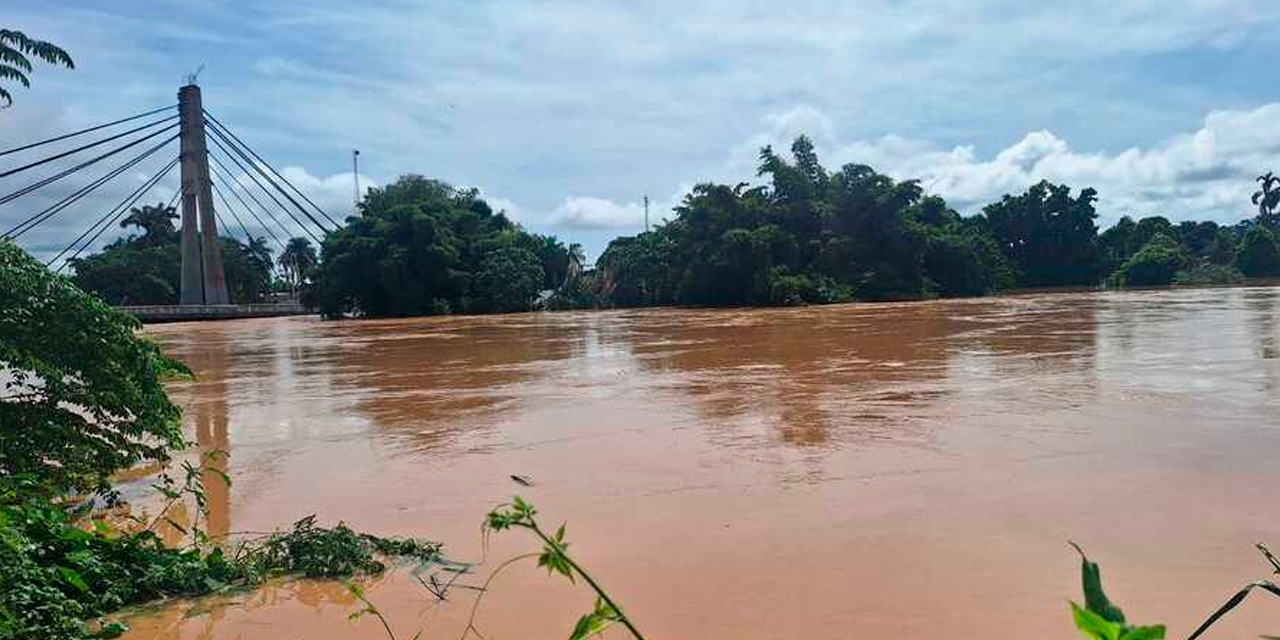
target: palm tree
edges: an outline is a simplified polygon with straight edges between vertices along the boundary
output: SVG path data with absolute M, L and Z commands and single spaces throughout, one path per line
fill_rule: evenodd
M 0 29 L 0 80 L 16 81 L 29 88 L 30 82 L 27 75 L 33 70 L 29 55 L 45 62 L 74 69 L 74 63 L 66 51 L 48 42 L 32 39 L 19 31 Z M 0 98 L 4 103 L 0 108 L 6 108 L 13 103 L 11 94 L 0 86 Z
M 585 259 L 585 254 L 581 244 L 577 243 L 571 243 L 567 249 L 569 260 L 565 282 L 566 284 L 581 275 Z
M 173 221 L 179 218 L 175 208 L 159 203 L 155 205 L 145 205 L 139 208 L 132 208 L 129 215 L 120 221 L 120 228 L 127 228 L 135 225 L 143 230 L 143 240 L 153 244 L 175 237 L 177 230 Z
M 278 264 L 285 270 L 292 289 L 296 295 L 297 286 L 302 283 L 306 276 L 317 264 L 317 256 L 314 248 L 306 238 L 296 237 L 290 239 L 278 260 Z
M 1262 188 L 1252 195 L 1252 203 L 1259 207 L 1259 222 L 1275 228 L 1280 221 L 1276 219 L 1276 210 L 1280 205 L 1280 188 L 1276 187 L 1280 184 L 1280 178 L 1274 176 L 1272 172 L 1268 172 L 1256 178 Z

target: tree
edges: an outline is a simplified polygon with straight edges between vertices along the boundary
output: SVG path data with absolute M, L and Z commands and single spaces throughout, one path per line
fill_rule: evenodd
M 1121 286 L 1149 286 L 1166 285 L 1174 282 L 1176 274 L 1190 264 L 1190 259 L 1184 247 L 1172 237 L 1164 233 L 1158 233 L 1148 243 L 1126 260 L 1113 277 L 1114 282 Z
M 1280 275 L 1280 249 L 1275 236 L 1271 231 L 1262 226 L 1255 226 L 1246 233 L 1238 246 L 1236 258 L 1236 266 L 1246 277 L 1271 277 Z
M 1277 208 L 1280 208 L 1280 178 L 1274 176 L 1272 172 L 1268 172 L 1256 178 L 1262 188 L 1251 196 L 1252 203 L 1258 206 L 1259 213 L 1258 222 L 1273 230 L 1280 228 L 1280 216 L 1277 212 Z
M 129 209 L 131 213 L 119 223 L 121 228 L 126 228 L 133 226 L 142 229 L 143 233 L 142 240 L 150 244 L 157 244 L 175 241 L 178 233 L 173 221 L 179 218 L 175 208 L 159 203 L 155 205 L 146 205 Z
M 416 175 L 407 175 L 384 187 L 370 189 L 360 207 L 361 215 L 350 219 L 346 226 L 326 238 L 313 278 L 317 303 L 322 313 L 331 317 L 352 313 L 373 317 L 426 315 L 436 313 L 502 311 L 526 307 L 523 277 L 534 270 L 525 268 L 524 257 L 533 256 L 537 274 L 534 293 L 547 283 L 545 259 L 552 257 L 567 266 L 568 252 L 559 241 L 529 234 L 490 207 L 474 189 L 461 189 Z M 517 279 L 510 284 L 493 277 L 479 278 L 485 269 L 489 275 L 500 272 Z M 503 251 L 512 248 L 521 250 L 520 254 Z M 563 265 L 556 277 L 563 279 Z
M 1100 277 L 1095 207 L 1096 191 L 1091 188 L 1083 189 L 1076 198 L 1071 196 L 1070 187 L 1042 181 L 1018 196 L 1005 195 L 1000 202 L 984 207 L 983 215 L 990 232 L 1000 245 L 1002 251 L 1019 273 L 1019 286 L 1031 287 L 1095 285 Z
M 277 262 L 284 270 L 291 286 L 296 294 L 298 286 L 302 284 L 318 263 L 315 249 L 307 239 L 299 237 L 289 239 Z
M 538 256 L 525 249 L 510 246 L 495 250 L 485 257 L 476 276 L 477 309 L 485 312 L 500 313 L 527 311 L 531 309 L 543 282 L 544 274 Z
M 134 334 L 140 323 L 132 316 L 116 310 L 49 271 L 14 244 L 0 240 L 0 333 L 0 368 L 9 372 L 0 403 L 0 477 L 27 473 L 63 491 L 108 490 L 108 475 L 143 461 L 161 461 L 184 444 L 179 422 L 180 410 L 166 398 L 162 377 L 186 371 L 181 365 L 162 356 L 157 345 Z
M 74 62 L 66 51 L 48 42 L 30 38 L 19 31 L 0 29 L 0 80 L 16 81 L 26 87 L 31 87 L 28 75 L 34 70 L 30 57 L 52 64 L 74 70 Z M 0 101 L 5 102 L 0 108 L 6 108 L 13 103 L 12 96 L 4 87 L 0 85 Z

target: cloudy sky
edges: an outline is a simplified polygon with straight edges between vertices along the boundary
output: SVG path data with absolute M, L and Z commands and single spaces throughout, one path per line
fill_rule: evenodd
M 503 0 L 217 2 L 209 0 L 64 0 L 7 6 L 2 26 L 62 44 L 76 58 L 76 71 L 37 68 L 31 89 L 12 88 L 17 104 L 0 112 L 0 149 L 171 103 L 184 75 L 200 67 L 205 106 L 329 210 L 345 214 L 351 207 L 350 149 L 360 148 L 362 182 L 381 184 L 410 171 L 476 188 L 528 228 L 585 244 L 592 257 L 614 236 L 642 228 L 641 196 L 649 194 L 657 220 L 696 182 L 753 180 L 757 150 L 766 143 L 784 147 L 800 132 L 811 135 L 826 165 L 862 162 L 900 178 L 914 177 L 965 214 L 1042 178 L 1098 189 L 1103 226 L 1125 214 L 1236 221 L 1249 215 L 1252 177 L 1280 167 L 1280 102 L 1273 73 L 1280 46 L 1280 3 L 1249 0 L 1081 0 L 1053 3 L 995 0 L 753 1 L 749 0 L 586 2 Z M 50 256 L 168 159 L 157 156 L 84 206 L 68 210 L 23 238 L 23 245 Z M 34 196 L 0 206 L 0 227 L 7 228 L 46 202 Z M 0 179 L 4 194 L 23 185 L 26 174 Z M 171 178 L 157 186 L 154 200 L 174 192 Z M 18 160 L 0 157 L 0 170 Z

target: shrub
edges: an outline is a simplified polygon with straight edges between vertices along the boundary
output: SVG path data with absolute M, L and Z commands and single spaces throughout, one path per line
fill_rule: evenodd
M 1246 233 L 1238 246 L 1236 256 L 1236 266 L 1246 277 L 1268 277 L 1280 275 L 1280 246 L 1272 232 L 1262 226 L 1255 226 Z
M 140 322 L 50 272 L 14 244 L 0 241 L 0 370 L 8 373 L 0 408 L 0 475 L 28 474 L 62 491 L 108 490 L 107 476 L 144 460 L 164 461 L 170 450 L 184 445 L 179 424 L 180 410 L 168 399 L 161 379 L 169 374 L 190 373 L 180 364 L 163 356 L 156 345 L 135 335 Z

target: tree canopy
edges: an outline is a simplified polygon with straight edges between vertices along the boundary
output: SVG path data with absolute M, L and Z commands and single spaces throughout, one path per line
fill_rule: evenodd
M 495 212 L 474 189 L 458 189 L 446 183 L 408 174 L 386 187 L 370 189 L 360 206 L 360 215 L 349 218 L 347 225 L 325 238 L 315 275 L 316 299 L 322 312 L 330 317 L 350 313 L 368 316 L 405 316 L 454 312 L 501 312 L 529 310 L 541 290 L 553 288 L 565 279 L 572 254 L 558 239 L 528 233 L 500 212 Z
M 109 474 L 145 460 L 162 460 L 183 442 L 178 421 L 179 411 L 166 396 L 161 377 L 186 370 L 163 356 L 154 344 L 133 334 L 139 321 L 74 286 L 68 279 L 53 275 L 36 260 L 8 241 L 0 241 L 0 330 L 0 379 L 5 383 L 0 402 L 0 475 L 29 474 L 62 490 L 105 490 Z

